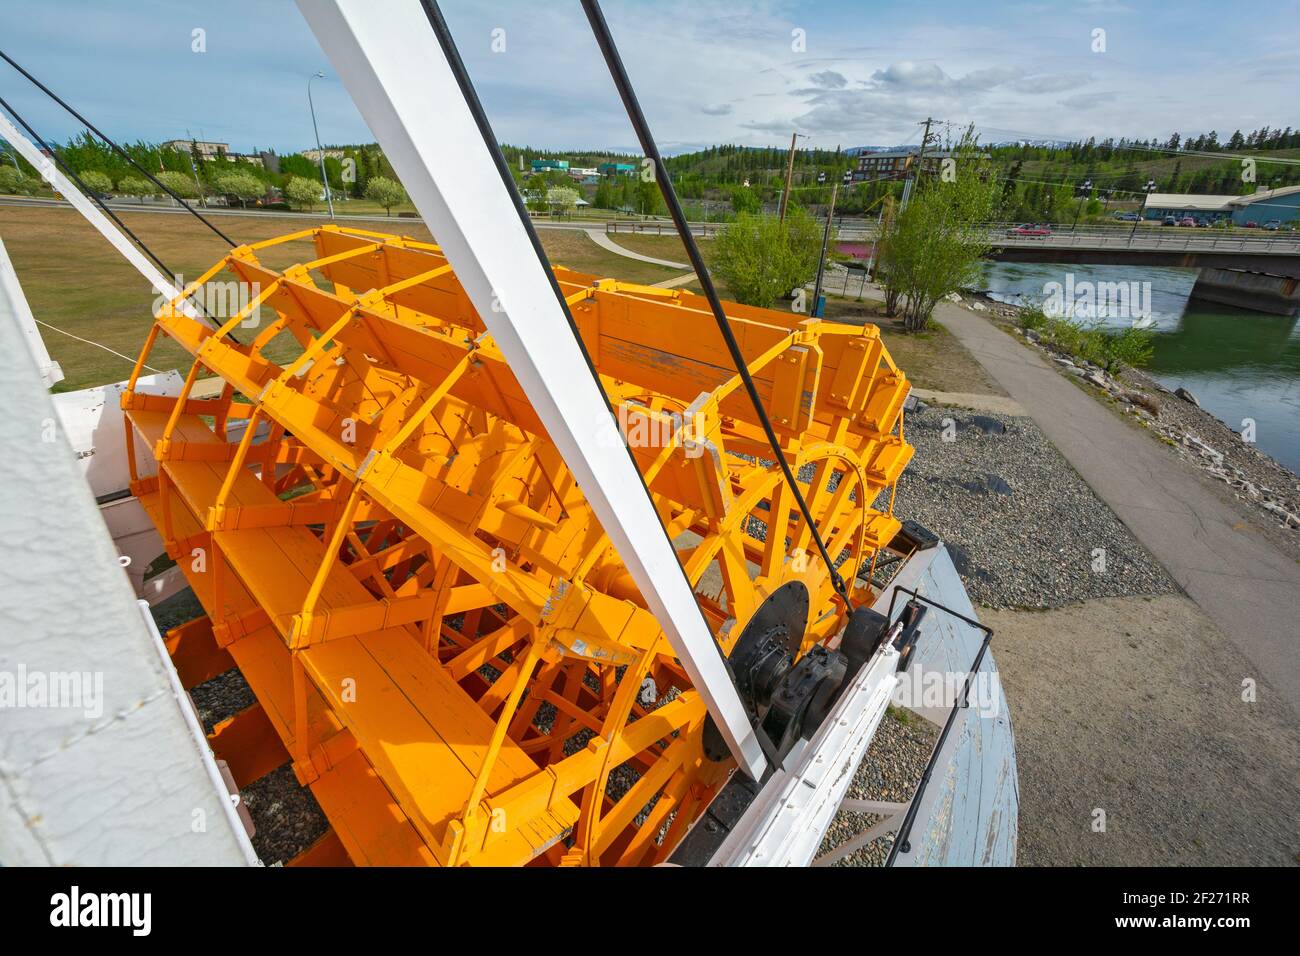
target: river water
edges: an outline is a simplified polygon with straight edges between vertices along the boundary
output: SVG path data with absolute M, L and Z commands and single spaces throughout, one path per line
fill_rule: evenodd
M 1013 303 L 1042 302 L 1052 290 L 1049 282 L 1065 286 L 1071 273 L 1075 290 L 1084 288 L 1081 283 L 1150 282 L 1149 306 L 1155 330 L 1154 355 L 1146 371 L 1171 389 L 1183 386 L 1191 391 L 1203 407 L 1241 433 L 1253 419 L 1257 447 L 1300 474 L 1300 322 L 1297 318 L 1267 315 L 1189 299 L 1197 274 L 1196 270 L 1142 267 L 1000 263 L 986 264 L 984 286 L 992 298 Z M 1116 328 L 1128 324 L 1133 316 L 1098 316 L 1098 320 Z

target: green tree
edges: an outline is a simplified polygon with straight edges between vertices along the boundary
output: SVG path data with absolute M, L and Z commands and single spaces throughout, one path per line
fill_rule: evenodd
M 821 248 L 821 229 L 807 212 L 793 206 L 784 222 L 772 217 L 741 213 L 714 238 L 714 268 L 738 302 L 770 309 L 778 299 L 803 286 L 815 276 Z
M 218 176 L 214 184 L 217 192 L 229 195 L 233 195 L 241 201 L 241 205 L 246 207 L 247 201 L 265 196 L 266 186 L 259 178 L 250 172 L 240 171 L 234 171 Z
M 79 177 L 87 189 L 96 194 L 102 194 L 110 192 L 113 188 L 113 183 L 109 176 L 97 170 L 87 170 L 79 173 Z
M 986 222 L 996 207 L 1000 192 L 979 149 L 972 128 L 968 128 L 953 152 L 955 176 L 950 177 L 931 175 L 916 181 L 909 203 L 893 220 L 881 245 L 880 270 L 885 288 L 894 290 L 894 303 L 905 297 L 904 322 L 906 328 L 915 332 L 925 328 L 936 303 L 943 296 L 976 280 L 980 261 L 991 247 Z
M 385 207 L 387 213 L 390 217 L 392 207 L 405 201 L 407 197 L 404 189 L 397 181 L 378 175 L 373 175 L 367 182 L 364 193 L 365 197 L 374 201 Z
M 290 176 L 286 181 L 282 190 L 286 200 L 295 208 L 312 209 L 315 203 L 320 200 L 323 187 L 319 182 L 299 176 Z
M 733 210 L 737 213 L 757 214 L 761 211 L 762 205 L 761 199 L 753 189 L 741 186 L 733 188 L 730 192 L 730 199 Z
M 197 193 L 193 177 L 182 172 L 168 170 L 156 174 L 157 180 L 177 195 L 184 199 L 195 198 Z
M 143 201 L 144 196 L 153 195 L 156 191 L 156 187 L 143 177 L 135 176 L 124 176 L 118 181 L 117 192 L 122 195 L 135 197 Z
M 32 183 L 18 169 L 11 166 L 0 166 L 0 193 L 15 194 L 25 194 L 31 191 Z
M 635 205 L 638 212 L 643 215 L 655 215 L 665 209 L 658 185 L 653 181 L 642 181 L 638 179 L 635 186 Z
M 553 214 L 570 215 L 576 207 L 577 202 L 580 197 L 578 190 L 570 187 L 560 186 L 548 188 L 546 196 L 547 204 Z

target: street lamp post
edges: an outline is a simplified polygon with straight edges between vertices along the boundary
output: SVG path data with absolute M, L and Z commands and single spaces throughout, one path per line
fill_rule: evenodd
M 823 239 L 814 289 L 813 303 L 811 313 L 815 317 L 821 317 L 821 311 L 818 305 L 821 299 L 822 287 L 830 234 L 832 225 L 839 184 L 833 184 L 831 197 L 825 224 Z
M 1130 246 L 1135 236 L 1136 230 L 1142 220 L 1146 202 L 1151 194 L 1156 190 L 1156 184 L 1154 178 L 1150 178 L 1144 188 L 1145 193 L 1142 205 L 1137 214 L 1138 218 L 1134 222 L 1128 241 Z
M 324 78 L 323 72 L 318 71 L 309 78 L 308 87 L 309 106 L 311 113 L 317 148 L 322 181 L 324 187 L 330 218 L 335 218 L 332 196 L 326 172 L 325 158 L 319 135 L 311 92 L 311 83 L 316 78 Z

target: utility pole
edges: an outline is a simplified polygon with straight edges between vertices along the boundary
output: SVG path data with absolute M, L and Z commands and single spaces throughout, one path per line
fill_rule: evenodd
M 825 263 L 828 249 L 829 237 L 831 231 L 839 184 L 835 182 L 832 189 L 832 194 L 824 228 L 823 240 L 814 290 L 812 315 L 820 318 L 821 311 L 819 306 L 823 281 Z
M 918 151 L 915 167 L 915 175 L 909 170 L 905 183 L 904 190 L 900 206 L 900 213 L 906 209 L 912 191 L 914 178 L 919 178 L 922 168 L 925 151 L 929 141 L 931 124 L 936 121 L 930 116 L 919 125 L 924 125 L 924 131 L 920 147 Z
M 189 151 L 189 156 L 191 168 L 200 204 L 203 208 L 207 209 L 205 194 L 197 172 L 197 168 L 194 158 L 194 153 L 197 148 L 192 137 L 188 129 L 185 131 L 191 142 L 191 148 Z
M 784 188 L 779 211 L 779 219 L 783 222 L 786 215 L 791 188 L 793 167 L 797 138 L 801 135 L 796 132 L 792 134 L 791 144 L 788 157 Z
M 1092 183 L 1090 179 L 1086 179 L 1083 183 L 1076 187 L 1080 197 L 1071 230 L 1073 232 L 1077 229 L 1077 225 L 1081 210 L 1084 203 L 1090 195 L 1092 188 Z

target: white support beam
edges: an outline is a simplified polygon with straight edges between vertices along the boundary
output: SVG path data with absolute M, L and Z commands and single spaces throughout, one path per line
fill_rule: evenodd
M 58 168 L 54 161 L 43 153 L 0 113 L 0 137 L 8 141 L 39 173 L 44 180 L 61 195 L 134 266 L 156 291 L 173 301 L 179 297 L 183 290 L 176 288 L 170 278 L 163 275 L 109 219 Z M 187 316 L 209 327 L 213 324 L 186 300 L 179 306 Z
M 579 484 L 742 767 L 758 779 L 767 764 L 725 664 L 608 409 L 606 398 L 593 378 L 498 168 L 420 4 L 412 0 L 376 6 L 373 0 L 298 0 L 298 5 L 451 265 Z
M 64 375 L 58 362 L 52 360 L 7 252 L 4 243 L 0 240 L 0 322 L 12 321 L 17 324 L 30 350 L 47 388 L 51 387 L 63 379 Z

